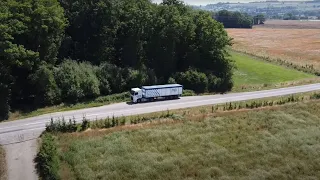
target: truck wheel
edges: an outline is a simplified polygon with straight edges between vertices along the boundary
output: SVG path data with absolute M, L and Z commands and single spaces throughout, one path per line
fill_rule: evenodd
M 141 101 L 141 99 L 139 99 L 138 98 L 137 103 L 140 103 Z

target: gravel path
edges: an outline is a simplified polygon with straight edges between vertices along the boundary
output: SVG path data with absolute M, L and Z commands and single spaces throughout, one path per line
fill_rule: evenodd
M 31 140 L 20 143 L 15 144 L 5 145 L 4 147 L 6 151 L 7 164 L 8 174 L 8 180 L 36 180 L 38 179 L 37 174 L 35 168 L 34 159 L 36 155 L 37 149 L 37 140 L 35 139 Z

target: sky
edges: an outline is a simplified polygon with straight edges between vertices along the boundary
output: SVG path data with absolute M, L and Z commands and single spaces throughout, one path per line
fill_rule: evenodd
M 193 5 L 200 5 L 215 4 L 219 2 L 240 2 L 244 3 L 247 2 L 260 1 L 262 0 L 183 0 L 186 4 Z M 152 1 L 157 3 L 162 2 L 162 0 L 152 0 Z

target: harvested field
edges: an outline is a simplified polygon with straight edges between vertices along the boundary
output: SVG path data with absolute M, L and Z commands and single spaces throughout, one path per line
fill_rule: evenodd
M 280 28 L 297 29 L 320 29 L 320 21 L 307 21 L 289 20 L 267 20 L 264 25 L 260 25 L 257 27 L 270 28 Z
M 245 52 L 251 54 L 261 57 L 267 57 L 274 60 L 280 59 L 284 61 L 290 62 L 300 66 L 313 65 L 313 68 L 319 71 L 320 69 L 320 29 L 297 29 L 273 28 L 266 28 L 261 26 L 250 29 L 227 29 L 228 33 L 234 40 L 234 44 L 232 48 L 237 51 Z M 318 22 L 319 26 L 320 27 L 320 22 Z

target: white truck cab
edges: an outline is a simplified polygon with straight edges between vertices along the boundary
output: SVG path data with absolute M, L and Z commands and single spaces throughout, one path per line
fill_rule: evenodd
M 131 95 L 131 99 L 133 103 L 136 103 L 141 101 L 142 97 L 142 90 L 139 88 L 132 88 L 130 93 Z

